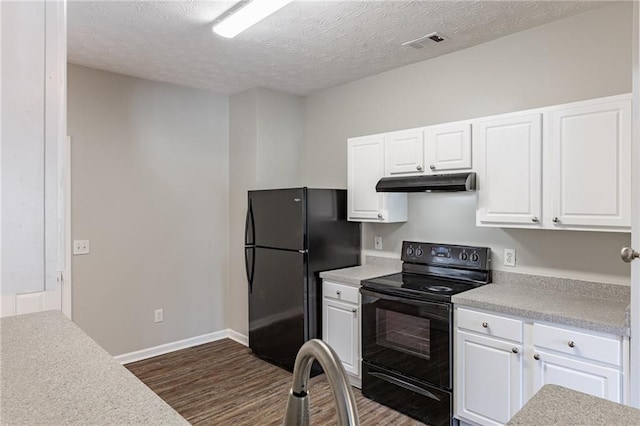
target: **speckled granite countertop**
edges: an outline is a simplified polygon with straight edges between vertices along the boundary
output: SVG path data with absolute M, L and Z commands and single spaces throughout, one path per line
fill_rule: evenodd
M 402 271 L 402 263 L 400 259 L 378 257 L 372 256 L 367 256 L 364 265 L 322 272 L 320 273 L 320 277 L 326 280 L 332 281 L 336 281 L 340 283 L 349 284 L 356 286 L 360 286 L 362 280 L 370 279 L 375 277 L 387 275 Z
M 494 271 L 494 283 L 487 285 L 453 296 L 452 301 L 457 305 L 469 306 L 531 319 L 545 321 L 624 336 L 629 336 L 628 310 L 630 290 L 629 286 L 596 283 Z
M 569 425 L 605 425 L 609 426 L 618 425 L 640 425 L 640 410 L 627 406 L 555 385 L 544 385 L 508 423 L 509 426 Z
M 0 344 L 1 348 L 0 365 L 0 424 L 77 425 L 139 425 L 165 424 L 188 425 L 189 423 L 113 358 L 81 330 L 57 310 L 0 319 Z

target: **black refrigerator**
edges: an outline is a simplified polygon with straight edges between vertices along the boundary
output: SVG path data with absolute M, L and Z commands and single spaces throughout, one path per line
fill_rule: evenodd
M 347 195 L 345 190 L 303 188 L 249 191 L 245 230 L 245 264 L 248 283 L 249 301 L 249 345 L 255 355 L 292 372 L 296 354 L 304 342 L 310 339 L 322 337 L 322 290 L 319 272 L 358 265 L 360 254 L 360 223 L 347 221 Z

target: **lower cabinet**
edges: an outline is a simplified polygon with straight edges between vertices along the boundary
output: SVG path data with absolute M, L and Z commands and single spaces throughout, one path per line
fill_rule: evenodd
M 504 424 L 518 411 L 522 404 L 522 346 L 506 341 L 473 334 L 463 331 L 458 331 L 456 336 L 457 342 L 456 364 L 457 370 L 457 377 L 455 390 L 458 403 L 459 413 L 463 418 L 482 424 L 498 425 Z
M 334 349 L 340 358 L 353 386 L 361 387 L 361 360 L 360 337 L 360 301 L 359 288 L 350 285 L 324 281 L 323 286 L 323 334 L 322 339 Z
M 628 364 L 628 340 L 622 337 L 499 315 L 480 310 L 456 307 L 455 314 L 454 381 L 455 417 L 464 422 L 482 425 L 504 425 L 544 384 L 555 384 L 620 403 L 624 403 L 626 369 Z

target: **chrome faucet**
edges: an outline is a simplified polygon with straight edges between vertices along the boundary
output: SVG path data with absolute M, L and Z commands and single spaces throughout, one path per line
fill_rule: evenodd
M 296 357 L 293 374 L 293 384 L 289 394 L 284 420 L 284 426 L 308 426 L 310 421 L 308 386 L 312 364 L 315 358 L 322 367 L 326 375 L 333 394 L 338 415 L 338 426 L 359 426 L 359 422 L 355 398 L 343 366 L 338 356 L 332 348 L 320 339 L 312 339 L 303 344 Z

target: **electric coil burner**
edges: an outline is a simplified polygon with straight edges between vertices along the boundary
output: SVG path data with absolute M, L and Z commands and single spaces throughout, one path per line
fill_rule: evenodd
M 404 241 L 402 251 L 403 268 L 402 272 L 363 281 L 361 290 L 362 298 L 362 363 L 363 373 L 362 392 L 364 396 L 395 409 L 432 426 L 448 425 L 452 423 L 452 364 L 453 351 L 452 347 L 453 317 L 451 296 L 491 282 L 490 257 L 490 248 Z

